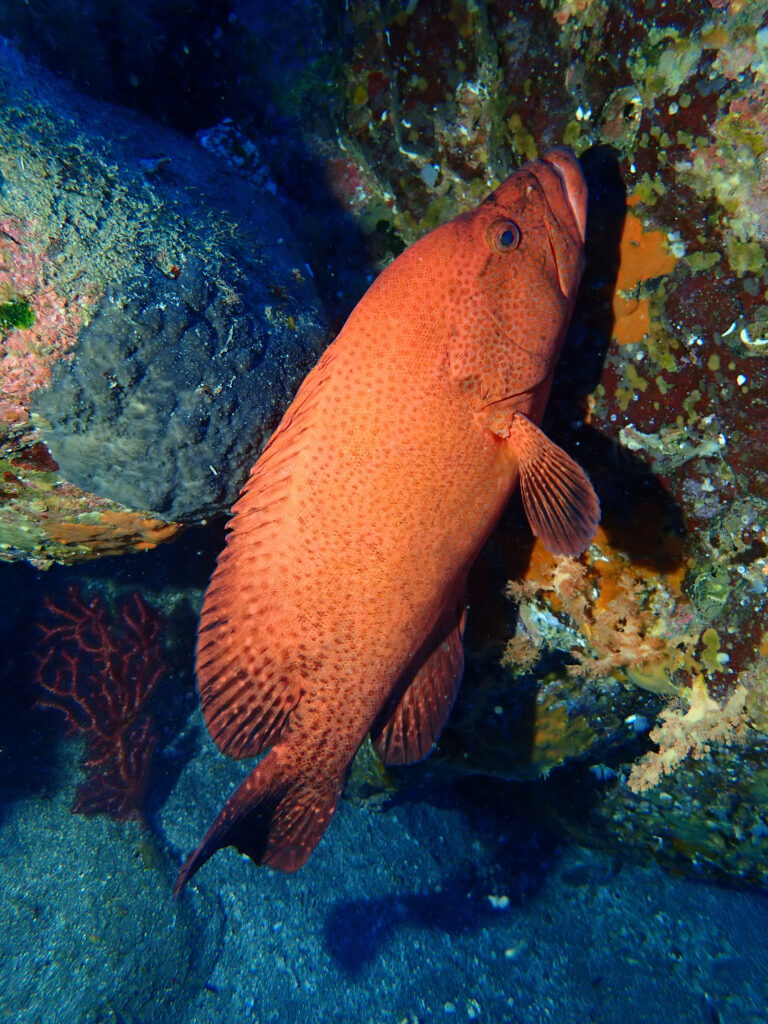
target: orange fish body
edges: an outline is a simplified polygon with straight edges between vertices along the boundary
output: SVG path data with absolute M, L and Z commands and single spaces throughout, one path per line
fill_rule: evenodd
M 223 751 L 239 759 L 273 748 L 230 798 L 180 873 L 175 893 L 218 848 L 232 844 L 258 862 L 292 872 L 306 861 L 335 811 L 351 761 L 368 732 L 386 763 L 407 763 L 427 756 L 453 707 L 463 668 L 462 638 L 467 574 L 519 480 L 530 524 L 554 552 L 579 553 L 595 533 L 600 507 L 585 474 L 538 429 L 582 272 L 587 190 L 577 163 L 568 150 L 558 149 L 515 173 L 476 209 L 431 232 L 399 256 L 374 282 L 301 388 L 257 463 L 235 507 L 227 542 L 205 597 L 198 634 L 197 673 L 203 713 L 210 733 Z

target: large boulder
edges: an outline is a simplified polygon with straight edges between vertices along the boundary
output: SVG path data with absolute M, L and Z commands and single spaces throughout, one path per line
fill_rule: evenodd
M 42 564 L 121 547 L 146 546 L 171 522 L 196 522 L 229 508 L 259 451 L 327 339 L 310 270 L 294 243 L 267 175 L 253 175 L 248 182 L 196 143 L 133 113 L 87 99 L 22 58 L 8 42 L 0 43 L 0 438 L 4 441 L 4 482 L 0 512 L 0 558 L 28 557 Z M 107 545 L 99 516 L 107 515 Z M 161 525 L 137 529 L 137 521 Z

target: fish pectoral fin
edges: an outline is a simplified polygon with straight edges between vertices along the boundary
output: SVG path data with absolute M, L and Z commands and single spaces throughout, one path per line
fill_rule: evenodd
M 267 755 L 228 799 L 197 848 L 187 859 L 180 871 L 173 888 L 174 897 L 178 897 L 197 870 L 218 850 L 227 846 L 233 846 L 259 864 L 269 866 L 290 873 L 301 867 L 307 860 L 324 833 L 338 803 L 345 779 L 298 773 L 292 768 L 287 746 L 277 746 Z
M 551 553 L 576 556 L 585 550 L 595 535 L 600 517 L 599 501 L 586 474 L 570 456 L 550 440 L 540 429 L 521 413 L 515 413 L 510 422 L 508 440 L 519 466 L 521 496 L 526 514 L 533 533 L 539 537 Z
M 459 620 L 420 666 L 391 713 L 380 723 L 375 723 L 371 731 L 371 739 L 378 754 L 386 764 L 409 764 L 423 759 L 428 756 L 445 725 L 455 702 L 463 672 L 464 660 L 462 639 L 466 617 L 466 607 L 462 605 Z

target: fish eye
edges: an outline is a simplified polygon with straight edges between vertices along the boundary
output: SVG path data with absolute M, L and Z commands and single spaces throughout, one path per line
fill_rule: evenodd
M 506 254 L 517 248 L 521 239 L 521 234 L 517 225 L 514 221 L 506 219 L 494 222 L 491 226 L 488 234 L 488 238 L 491 248 L 495 251 L 502 254 Z

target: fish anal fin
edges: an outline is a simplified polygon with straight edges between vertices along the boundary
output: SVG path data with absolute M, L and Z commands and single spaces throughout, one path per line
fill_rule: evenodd
M 409 764 L 426 758 L 443 730 L 454 704 L 463 673 L 464 660 L 462 639 L 466 615 L 465 607 L 457 623 L 431 653 L 416 672 L 391 713 L 380 723 L 375 723 L 371 733 L 372 742 L 378 754 L 386 764 Z
M 292 770 L 286 747 L 277 746 L 266 756 L 226 802 L 197 848 L 187 859 L 180 871 L 173 889 L 174 896 L 178 897 L 194 874 L 216 851 L 230 845 L 260 865 L 266 865 L 288 873 L 295 871 L 305 863 L 324 833 L 338 803 L 343 786 L 343 778 L 329 778 L 318 775 L 309 776 Z
M 600 518 L 599 501 L 586 474 L 573 459 L 546 436 L 543 431 L 521 413 L 515 413 L 509 421 L 508 441 L 518 463 L 522 501 L 531 528 L 551 553 L 576 556 L 583 552 L 595 536 Z

